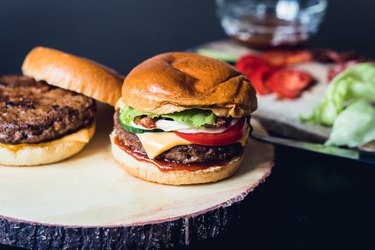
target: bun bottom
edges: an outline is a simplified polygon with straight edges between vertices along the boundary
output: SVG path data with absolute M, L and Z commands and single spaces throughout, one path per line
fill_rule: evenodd
M 151 163 L 144 161 L 140 161 L 136 159 L 131 155 L 121 149 L 118 145 L 114 143 L 113 136 L 111 136 L 111 144 L 112 154 L 117 163 L 130 174 L 138 178 L 151 182 L 172 185 L 181 185 L 196 184 L 214 182 L 224 179 L 232 175 L 237 170 L 243 159 L 243 154 L 233 159 L 225 165 L 219 166 L 212 166 L 195 172 L 184 170 L 180 170 L 160 171 L 158 167 Z
M 11 145 L 0 144 L 0 165 L 19 166 L 34 166 L 58 162 L 74 155 L 81 151 L 88 143 L 94 134 L 95 130 L 95 121 L 90 128 L 84 128 L 72 134 L 67 135 L 62 138 L 48 142 L 37 144 L 26 144 L 10 146 Z

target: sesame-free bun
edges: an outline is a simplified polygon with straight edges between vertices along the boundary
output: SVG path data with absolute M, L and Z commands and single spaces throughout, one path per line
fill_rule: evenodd
M 119 147 L 114 141 L 115 134 L 111 134 L 111 144 L 112 154 L 117 163 L 130 174 L 138 178 L 148 181 L 162 184 L 175 185 L 184 185 L 204 183 L 215 182 L 226 178 L 232 175 L 237 170 L 243 159 L 243 154 L 232 159 L 231 161 L 224 165 L 212 166 L 198 171 L 178 170 L 174 170 L 162 172 L 153 163 L 144 161 L 139 161 Z
M 125 105 L 128 105 L 138 110 L 158 114 L 166 114 L 196 108 L 211 110 L 218 116 L 223 116 L 240 117 L 248 115 L 257 108 L 257 104 L 256 93 L 251 83 L 232 66 L 224 62 L 204 56 L 192 53 L 177 52 L 173 53 L 166 53 L 155 56 L 143 62 L 134 68 L 127 76 L 124 81 L 122 88 L 122 100 Z
M 41 165 L 58 162 L 74 155 L 81 151 L 88 143 L 93 136 L 95 131 L 95 123 L 94 121 L 90 128 L 84 128 L 74 133 L 52 141 L 42 143 L 34 144 L 8 145 L 0 143 L 0 165 L 21 166 L 32 166 Z
M 114 106 L 116 102 L 121 96 L 121 92 L 122 78 L 114 71 L 93 61 L 66 53 L 53 49 L 42 47 L 36 47 L 29 52 L 24 61 L 22 67 L 22 71 L 24 75 L 31 77 L 38 81 L 45 81 L 49 84 L 65 89 L 71 90 L 100 101 Z

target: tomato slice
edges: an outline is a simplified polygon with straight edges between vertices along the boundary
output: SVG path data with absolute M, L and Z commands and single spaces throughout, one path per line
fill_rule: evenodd
M 242 57 L 237 61 L 236 66 L 240 72 L 246 76 L 249 79 L 259 95 L 265 95 L 275 91 L 280 97 L 289 98 L 297 98 L 301 93 L 312 81 L 312 77 L 307 73 L 297 70 L 285 69 L 284 67 L 288 65 L 300 63 L 312 60 L 312 54 L 310 51 L 302 50 L 297 51 L 283 50 L 272 50 L 264 53 L 260 56 L 252 54 L 249 54 Z
M 249 54 L 242 57 L 237 61 L 236 66 L 240 72 L 246 76 L 251 82 L 258 94 L 263 95 L 270 93 L 270 91 L 267 87 L 265 83 L 265 79 L 267 75 L 271 70 L 272 66 L 267 63 L 262 57 L 251 54 Z
M 283 67 L 289 65 L 310 61 L 312 60 L 312 53 L 306 50 L 299 50 L 295 51 L 287 50 L 269 50 L 271 51 L 266 51 L 262 56 L 267 62 L 273 66 L 278 67 Z
M 175 132 L 176 135 L 194 144 L 204 145 L 208 146 L 212 146 L 225 145 L 234 143 L 242 138 L 242 130 L 245 120 L 245 118 L 241 118 L 236 124 L 230 127 L 223 132 L 221 133 L 187 133 Z
M 282 69 L 278 70 L 271 74 L 267 81 L 267 86 L 280 97 L 284 98 L 288 98 L 292 99 L 298 97 L 301 93 L 307 86 L 313 82 L 313 79 L 311 75 L 305 72 L 299 70 L 291 69 Z
M 242 56 L 236 63 L 236 65 L 235 65 L 238 70 L 247 77 L 249 78 L 257 67 L 264 65 L 268 65 L 268 62 L 263 59 L 262 57 L 256 55 L 250 54 L 249 54 Z
M 263 65 L 258 67 L 257 67 L 253 73 L 249 78 L 252 84 L 256 90 L 258 94 L 263 95 L 265 95 L 271 93 L 271 91 L 266 84 L 266 80 L 267 78 L 274 70 L 272 67 Z

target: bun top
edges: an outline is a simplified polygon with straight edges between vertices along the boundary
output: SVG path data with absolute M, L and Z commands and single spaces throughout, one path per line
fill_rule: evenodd
M 125 79 L 122 88 L 122 99 L 123 103 L 141 111 L 150 112 L 156 114 L 166 114 L 196 108 L 211 110 L 218 116 L 222 116 L 241 117 L 249 114 L 257 109 L 257 102 L 255 90 L 249 81 L 229 64 L 201 55 L 190 53 L 177 52 L 175 53 L 164 53 L 151 58 L 141 63 L 132 70 Z
M 45 81 L 49 84 L 65 89 L 71 90 L 90 97 L 102 102 L 107 103 L 114 106 L 116 102 L 121 96 L 122 78 L 113 70 L 90 60 L 72 55 L 53 49 L 41 47 L 36 47 L 27 54 L 22 66 L 22 70 L 24 75 L 31 77 L 38 81 Z

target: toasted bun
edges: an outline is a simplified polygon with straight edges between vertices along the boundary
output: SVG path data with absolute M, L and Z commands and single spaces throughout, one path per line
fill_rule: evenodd
M 134 176 L 147 181 L 163 184 L 174 185 L 183 185 L 204 183 L 215 182 L 231 176 L 236 171 L 243 159 L 243 155 L 235 158 L 225 165 L 221 166 L 213 166 L 206 169 L 193 172 L 185 170 L 171 171 L 161 172 L 154 164 L 143 161 L 139 161 L 123 150 L 116 144 L 114 142 L 112 134 L 111 141 L 112 155 L 119 165 L 125 169 L 128 173 Z
M 121 96 L 121 92 L 122 78 L 114 71 L 106 67 L 89 60 L 62 52 L 57 50 L 41 47 L 36 47 L 28 53 L 23 63 L 22 68 L 23 74 L 39 81 L 43 80 L 52 85 L 77 92 L 113 106 Z
M 0 144 L 0 165 L 21 166 L 31 166 L 47 164 L 61 161 L 74 155 L 81 151 L 93 136 L 95 131 L 95 122 L 90 128 L 84 128 L 72 134 L 65 136 L 65 137 L 48 142 L 37 144 L 25 144 L 13 146 L 13 147 L 8 145 Z M 83 135 L 85 136 L 84 140 L 79 140 L 73 139 Z
M 123 103 L 141 111 L 150 112 L 156 114 L 163 114 L 177 112 L 188 109 L 195 108 L 212 110 L 217 116 L 229 116 L 237 118 L 243 116 L 248 115 L 257 108 L 256 92 L 248 80 L 230 65 L 226 63 L 204 56 L 196 54 L 179 52 L 177 53 L 167 53 L 158 55 L 147 60 L 134 68 L 125 79 L 122 89 L 122 97 Z

